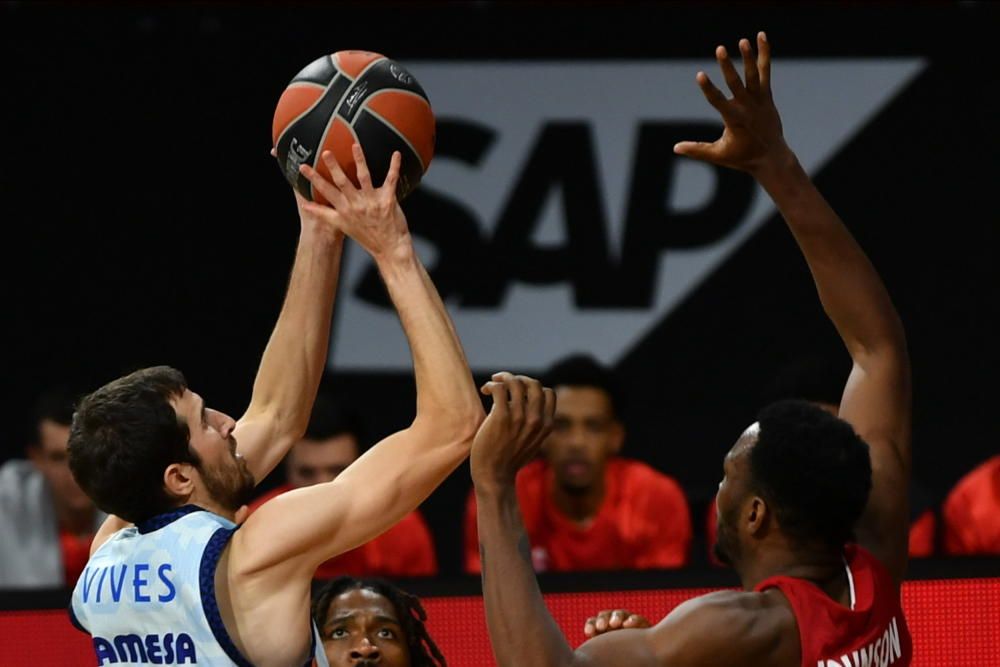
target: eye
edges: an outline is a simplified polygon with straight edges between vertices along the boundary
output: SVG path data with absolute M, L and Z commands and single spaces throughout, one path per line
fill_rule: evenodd
M 347 630 L 341 627 L 339 628 L 334 628 L 330 633 L 330 637 L 333 639 L 339 639 L 344 638 L 348 636 Z
M 378 638 L 389 639 L 395 639 L 396 635 L 391 629 L 387 628 L 382 628 L 378 633 Z

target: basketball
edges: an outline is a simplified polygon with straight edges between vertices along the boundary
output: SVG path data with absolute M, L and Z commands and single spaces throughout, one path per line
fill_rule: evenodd
M 380 54 L 366 51 L 340 51 L 313 61 L 294 77 L 283 92 L 276 106 L 272 127 L 272 140 L 280 167 L 289 183 L 306 198 L 321 203 L 327 203 L 299 171 L 300 164 L 308 164 L 329 180 L 331 174 L 320 156 L 326 150 L 331 151 L 342 169 L 354 184 L 358 185 L 351 145 L 356 142 L 362 146 L 374 186 L 379 187 L 385 179 L 393 151 L 400 151 L 402 158 L 396 196 L 401 200 L 417 186 L 432 160 L 435 141 L 435 120 L 426 94 L 414 77 L 396 62 Z

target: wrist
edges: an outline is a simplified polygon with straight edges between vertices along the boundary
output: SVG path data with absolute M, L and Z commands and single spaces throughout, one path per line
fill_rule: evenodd
M 412 243 L 409 233 L 391 248 L 377 254 L 371 255 L 384 279 L 388 281 L 411 272 L 419 267 L 419 261 Z
M 488 476 L 480 476 L 474 477 L 474 488 L 477 502 L 483 502 L 502 503 L 512 499 L 516 499 L 515 480 L 512 478 L 508 479 L 497 475 L 490 475 Z
M 766 190 L 779 185 L 793 181 L 799 174 L 803 173 L 797 157 L 791 149 L 782 141 L 781 145 L 772 151 L 751 170 L 751 174 Z
M 335 247 L 343 244 L 344 240 L 344 234 L 333 227 L 333 226 L 322 221 L 304 217 L 301 221 L 301 226 L 300 239 L 314 243 L 331 247 Z

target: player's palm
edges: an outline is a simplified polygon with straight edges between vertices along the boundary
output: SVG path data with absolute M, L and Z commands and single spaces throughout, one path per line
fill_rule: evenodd
M 300 205 L 307 213 L 318 216 L 351 238 L 377 259 L 388 256 L 398 249 L 409 249 L 411 241 L 406 219 L 396 197 L 396 188 L 402 158 L 398 151 L 393 154 L 385 181 L 380 187 L 374 188 L 361 146 L 355 143 L 352 147 L 359 187 L 355 187 L 329 151 L 324 152 L 321 157 L 331 173 L 331 181 L 327 180 L 314 169 L 304 164 L 300 169 L 313 186 L 333 206 L 322 206 L 307 201 Z
M 717 47 L 716 55 L 724 78 L 732 94 L 732 98 L 728 98 L 713 84 L 705 73 L 698 72 L 697 81 L 709 103 L 718 110 L 724 122 L 723 135 L 714 142 L 680 142 L 675 147 L 676 153 L 723 166 L 753 173 L 765 168 L 774 160 L 781 158 L 788 150 L 784 140 L 780 117 L 773 101 L 770 86 L 770 53 L 766 38 L 761 32 L 758 36 L 758 53 L 755 59 L 749 40 L 741 40 L 740 45 L 744 67 L 743 79 L 736 71 L 724 47 Z

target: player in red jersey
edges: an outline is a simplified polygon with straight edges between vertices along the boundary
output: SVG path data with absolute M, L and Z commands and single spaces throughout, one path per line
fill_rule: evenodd
M 727 454 L 719 494 L 719 553 L 739 574 L 744 590 L 718 592 L 684 602 L 653 627 L 600 634 L 573 651 L 546 609 L 532 570 L 514 484 L 517 469 L 533 457 L 551 425 L 556 396 L 532 379 L 500 373 L 481 389 L 493 398 L 493 407 L 472 445 L 471 468 L 476 488 L 486 614 L 495 656 L 500 667 L 705 666 L 844 667 L 910 665 L 913 646 L 900 605 L 900 587 L 907 561 L 908 493 L 910 466 L 910 373 L 903 328 L 883 283 L 850 233 L 818 192 L 786 144 L 771 94 L 769 45 L 763 32 L 758 35 L 756 58 L 749 40 L 740 41 L 746 77 L 743 81 L 721 45 L 715 53 L 733 98 L 728 99 L 700 72 L 696 81 L 726 123 L 722 137 L 714 143 L 681 142 L 676 153 L 749 172 L 775 201 L 807 261 L 823 305 L 854 361 L 842 398 L 838 418 L 806 402 L 781 402 L 765 408 Z

